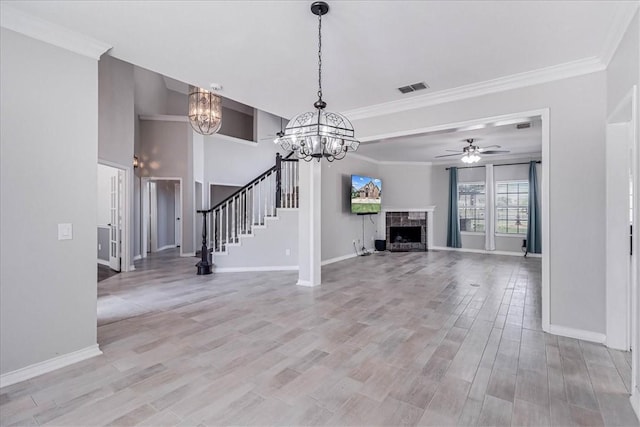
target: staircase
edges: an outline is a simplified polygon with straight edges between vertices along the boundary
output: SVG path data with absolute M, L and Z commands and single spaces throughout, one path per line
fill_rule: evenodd
M 214 256 L 215 271 L 247 271 L 297 265 L 297 211 L 299 198 L 298 187 L 298 159 L 283 158 L 277 153 L 275 165 L 254 179 L 230 196 L 207 211 L 209 213 L 206 238 Z

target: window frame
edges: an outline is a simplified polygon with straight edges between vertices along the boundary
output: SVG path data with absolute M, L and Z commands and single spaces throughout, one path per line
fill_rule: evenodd
M 480 219 L 484 222 L 484 230 L 480 231 L 466 231 L 460 230 L 460 234 L 471 235 L 486 235 L 486 181 L 466 181 L 464 182 L 458 182 L 456 190 L 457 196 L 458 206 L 457 217 L 459 227 L 460 225 L 460 219 L 461 221 L 460 212 L 460 185 L 482 185 L 483 189 L 483 193 L 479 193 L 485 196 L 484 205 L 480 208 L 477 207 L 471 208 L 477 212 L 480 211 L 483 213 L 483 217 L 474 216 L 473 220 L 476 221 Z M 468 208 L 462 208 L 465 209 L 470 209 Z
M 526 211 L 526 217 L 527 225 L 524 230 L 524 232 L 508 233 L 510 232 L 498 232 L 500 219 L 498 213 L 500 209 L 507 209 L 507 213 L 509 209 L 521 209 L 522 207 L 518 205 L 508 205 L 508 195 L 513 194 L 518 198 L 523 194 L 519 190 L 515 193 L 499 193 L 498 190 L 499 184 L 507 184 L 508 189 L 508 184 L 521 183 L 526 183 L 527 187 L 527 202 L 529 195 L 529 179 L 512 179 L 510 180 L 506 180 L 494 181 L 495 189 L 494 187 L 495 201 L 494 205 L 495 213 L 494 211 L 495 219 L 495 230 L 494 235 L 497 237 L 501 237 L 526 238 L 529 225 L 528 222 L 529 213 L 527 204 Z M 498 198 L 500 194 L 507 194 L 507 204 L 503 207 L 498 207 Z M 507 222 L 507 229 L 508 227 L 509 216 L 506 220 L 502 220 Z

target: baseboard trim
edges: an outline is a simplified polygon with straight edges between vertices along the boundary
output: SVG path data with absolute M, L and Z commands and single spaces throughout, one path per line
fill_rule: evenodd
M 515 256 L 524 257 L 524 252 L 500 251 L 495 250 L 491 251 L 479 249 L 459 248 L 444 247 L 438 246 L 428 247 L 429 250 L 454 251 L 459 252 L 474 253 L 494 255 Z M 541 258 L 543 254 L 538 254 L 528 253 L 527 257 L 537 258 Z
M 168 249 L 172 249 L 178 247 L 174 244 L 172 245 L 166 245 L 161 247 L 157 249 L 157 253 L 158 252 Z
M 279 271 L 296 271 L 300 268 L 297 266 L 260 266 L 258 267 L 221 267 L 223 268 L 214 267 L 213 272 L 216 273 L 224 273 L 247 272 L 256 272 Z
M 33 378 L 40 375 L 53 371 L 78 362 L 103 354 L 97 343 L 93 345 L 80 350 L 63 355 L 41 362 L 10 372 L 0 375 L 0 388 L 4 387 Z
M 338 257 L 333 258 L 322 261 L 321 262 L 321 266 L 323 266 L 331 264 L 345 260 L 352 258 L 354 258 L 358 256 L 357 254 L 353 253 L 354 254 L 349 254 Z
M 141 260 L 142 259 L 142 255 L 136 255 L 135 257 L 134 255 L 133 261 Z
M 630 397 L 630 403 L 639 421 L 640 419 L 640 393 L 637 388 L 635 389 L 634 389 Z
M 185 252 L 180 254 L 180 257 L 195 257 L 195 252 Z
M 588 341 L 600 344 L 604 344 L 606 341 L 606 336 L 605 334 L 562 326 L 550 324 L 548 332 L 552 334 L 581 340 Z
M 313 284 L 309 281 L 305 280 L 298 280 L 296 284 L 298 286 L 309 287 L 313 287 L 320 286 L 320 284 Z
M 97 264 L 99 264 L 105 266 L 110 267 L 110 265 L 109 261 L 104 260 L 100 259 L 97 259 Z

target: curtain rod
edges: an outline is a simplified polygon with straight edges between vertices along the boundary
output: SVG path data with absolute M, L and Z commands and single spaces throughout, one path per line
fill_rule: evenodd
M 502 166 L 519 165 L 527 165 L 531 162 L 521 162 L 519 163 L 514 163 L 502 164 L 494 165 L 494 167 Z M 483 168 L 487 165 L 480 165 L 478 166 L 458 167 L 456 168 L 458 169 L 477 168 Z M 450 167 L 449 167 L 448 167 L 444 169 L 449 171 Z M 540 161 L 534 161 L 539 164 L 542 162 Z

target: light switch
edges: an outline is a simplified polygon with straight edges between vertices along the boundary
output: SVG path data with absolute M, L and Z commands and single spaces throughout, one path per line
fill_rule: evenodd
M 65 223 L 61 224 L 58 224 L 58 240 L 70 240 L 73 238 L 72 235 L 72 224 L 70 223 Z

